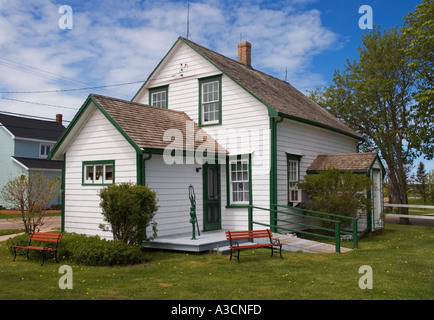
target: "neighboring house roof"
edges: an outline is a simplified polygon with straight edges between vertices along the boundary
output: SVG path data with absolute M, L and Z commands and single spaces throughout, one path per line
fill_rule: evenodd
M 249 66 L 229 58 L 199 45 L 183 37 L 179 37 L 178 41 L 182 41 L 206 59 L 222 72 L 237 83 L 253 96 L 267 107 L 271 116 L 283 116 L 290 119 L 306 123 L 331 130 L 348 135 L 357 139 L 364 140 L 361 136 L 326 110 L 288 83 L 257 70 Z M 135 97 L 145 87 L 144 84 Z M 152 73 L 148 80 L 152 79 Z
M 137 151 L 151 152 L 162 151 L 170 145 L 170 149 L 189 151 L 194 151 L 206 141 L 208 146 L 214 146 L 215 153 L 227 153 L 226 149 L 221 146 L 209 135 L 203 130 L 190 118 L 184 112 L 166 109 L 133 102 L 108 97 L 94 94 L 90 94 L 88 98 L 72 121 L 68 128 L 53 149 L 48 158 L 51 159 L 61 159 L 60 148 L 65 150 L 66 146 L 62 145 L 68 138 L 70 143 L 75 135 L 79 130 L 78 128 L 86 123 L 87 119 L 82 119 L 82 115 L 86 113 L 89 105 L 94 104 L 107 118 Z M 182 134 L 182 146 L 176 146 L 172 142 L 177 140 L 173 136 L 181 137 Z M 202 137 L 207 139 L 197 141 L 197 137 Z M 194 132 L 194 136 L 190 135 Z M 212 153 L 208 148 L 208 152 Z
M 0 126 L 4 127 L 16 138 L 24 138 L 36 140 L 51 141 L 57 141 L 64 131 L 65 127 L 58 122 L 54 121 L 48 121 L 14 116 L 2 114 L 0 114 Z
M 370 153 L 361 153 L 339 154 L 330 154 L 318 155 L 317 157 L 307 169 L 307 173 L 313 173 L 331 168 L 338 169 L 342 171 L 363 172 L 369 172 L 378 156 L 374 151 Z M 380 160 L 378 159 L 380 165 L 384 174 L 384 169 Z
M 61 171 L 62 167 L 62 163 L 57 161 L 52 161 L 44 159 L 27 158 L 21 157 L 11 157 L 14 159 L 22 166 L 27 170 L 46 170 Z

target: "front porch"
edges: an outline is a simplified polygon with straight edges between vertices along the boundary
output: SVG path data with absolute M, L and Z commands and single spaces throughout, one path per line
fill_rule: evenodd
M 186 233 L 160 237 L 158 237 L 153 241 L 145 245 L 145 248 L 161 250 L 169 250 L 187 252 L 201 252 L 214 251 L 222 254 L 229 252 L 229 241 L 226 240 L 225 230 L 215 230 L 217 231 L 201 232 L 200 236 L 196 235 L 196 239 L 192 240 L 192 233 Z M 335 253 L 335 246 L 330 244 L 325 244 L 320 242 L 303 239 L 281 234 L 275 233 L 272 236 L 279 239 L 283 245 L 281 250 L 295 252 L 299 251 L 311 253 Z M 352 249 L 341 247 L 341 253 L 352 251 Z

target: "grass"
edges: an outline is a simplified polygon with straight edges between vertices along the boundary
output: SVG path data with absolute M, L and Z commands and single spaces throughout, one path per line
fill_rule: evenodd
M 171 300 L 188 299 L 199 300 L 203 299 L 234 300 L 243 299 L 250 300 L 285 299 L 325 299 L 329 300 L 402 299 L 428 300 L 434 297 L 434 247 L 434 228 L 417 226 L 387 225 L 383 235 L 361 239 L 358 250 L 343 254 L 312 254 L 297 252 L 283 252 L 284 260 L 277 257 L 270 258 L 268 249 L 241 252 L 241 263 L 230 261 L 228 255 L 179 253 L 171 252 L 152 252 L 152 258 L 150 262 L 133 266 L 117 267 L 94 267 L 75 265 L 67 261 L 62 261 L 58 264 L 53 260 L 46 261 L 44 266 L 40 266 L 40 260 L 26 260 L 25 256 L 20 256 L 12 263 L 12 256 L 6 248 L 4 242 L 0 243 L 0 299 L 61 299 L 88 300 L 95 299 L 136 299 Z M 59 267 L 66 264 L 71 265 L 73 272 L 73 289 L 60 290 L 58 283 L 62 274 L 58 273 Z M 373 289 L 360 289 L 358 283 L 361 276 L 358 269 L 364 265 L 369 265 L 373 271 Z

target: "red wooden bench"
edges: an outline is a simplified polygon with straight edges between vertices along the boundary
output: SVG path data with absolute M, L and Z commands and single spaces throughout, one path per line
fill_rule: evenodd
M 271 256 L 273 256 L 274 251 L 274 247 L 280 247 L 280 257 L 282 258 L 281 250 L 282 246 L 279 239 L 273 239 L 271 231 L 268 229 L 263 230 L 241 231 L 227 231 L 226 234 L 227 238 L 230 242 L 230 261 L 232 258 L 232 250 L 238 250 L 238 262 L 240 262 L 239 258 L 240 250 L 244 249 L 267 247 L 271 248 Z M 264 243 L 253 243 L 249 242 L 240 244 L 238 241 L 241 240 L 260 239 L 258 238 L 268 238 L 268 241 Z
M 30 237 L 28 244 L 23 246 L 17 245 L 13 245 L 12 247 L 14 250 L 14 257 L 13 262 L 16 259 L 17 249 L 27 249 L 27 259 L 29 259 L 29 250 L 34 250 L 41 251 L 42 255 L 42 260 L 41 267 L 44 263 L 45 257 L 45 252 L 53 252 L 55 255 L 56 261 L 58 264 L 57 253 L 58 246 L 62 236 L 62 233 L 55 233 L 33 232 Z M 45 246 L 31 246 L 32 241 L 45 242 Z M 50 242 L 53 245 L 49 245 Z

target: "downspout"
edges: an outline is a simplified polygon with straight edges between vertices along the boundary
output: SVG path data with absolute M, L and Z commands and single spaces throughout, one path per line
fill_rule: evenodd
M 146 185 L 146 167 L 146 161 L 151 159 L 153 154 L 150 151 L 147 156 L 143 157 L 142 166 L 142 184 L 145 185 Z
M 272 232 L 276 232 L 277 230 L 276 226 L 277 212 L 276 213 L 277 207 L 277 147 L 277 124 L 283 121 L 283 117 L 276 121 L 276 117 L 270 117 L 270 223 Z

